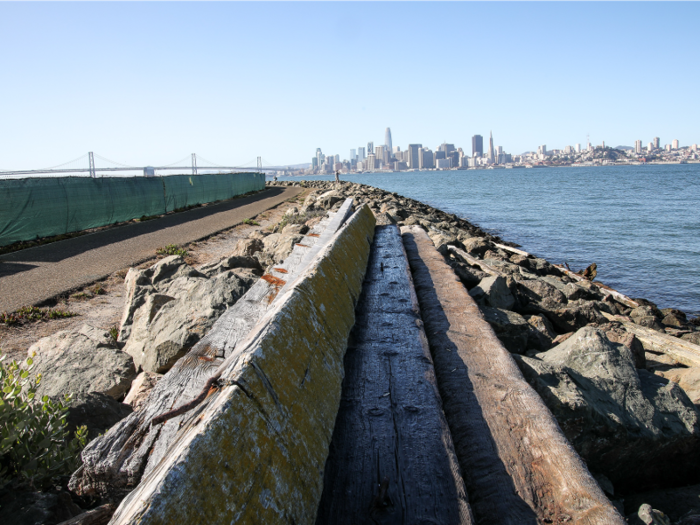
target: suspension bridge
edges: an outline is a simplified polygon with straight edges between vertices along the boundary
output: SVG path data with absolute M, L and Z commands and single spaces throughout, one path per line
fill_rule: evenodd
M 225 166 L 214 163 L 194 153 L 171 164 L 159 166 L 133 166 L 113 161 L 90 152 L 76 159 L 56 166 L 40 169 L 18 170 L 0 170 L 0 178 L 10 178 L 49 175 L 65 176 L 70 175 L 96 177 L 116 172 L 121 176 L 131 176 L 139 174 L 146 176 L 155 176 L 157 172 L 172 170 L 186 171 L 194 175 L 206 172 L 228 172 L 248 171 L 269 172 L 276 171 L 287 172 L 291 169 L 278 166 L 272 166 L 261 157 L 240 166 Z M 101 165 L 96 164 L 96 158 Z

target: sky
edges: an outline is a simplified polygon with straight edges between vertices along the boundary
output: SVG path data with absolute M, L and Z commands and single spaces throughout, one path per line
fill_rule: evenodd
M 58 165 L 91 152 L 130 166 L 167 165 L 194 154 L 222 166 L 250 165 L 260 155 L 268 166 L 309 162 L 316 149 L 348 159 L 350 148 L 383 143 L 385 127 L 391 127 L 394 147 L 417 143 L 433 148 L 446 141 L 471 153 L 471 135 L 493 132 L 495 144 L 514 154 L 535 150 L 541 143 L 552 149 L 580 143 L 633 146 L 637 138 L 645 144 L 657 135 L 664 145 L 677 138 L 682 146 L 700 142 L 700 76 L 697 22 L 700 18 L 700 2 L 591 2 L 579 3 L 539 2 L 304 2 L 122 2 L 28 3 L 0 2 L 0 169 L 36 169 Z

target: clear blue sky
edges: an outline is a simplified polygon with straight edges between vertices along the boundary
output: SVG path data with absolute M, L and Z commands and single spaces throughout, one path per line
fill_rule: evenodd
M 585 141 L 588 133 L 593 144 L 630 145 L 659 136 L 663 145 L 676 138 L 684 145 L 700 143 L 699 2 L 484 3 L 319 3 L 134 3 L 0 3 L 0 169 L 40 168 L 64 162 L 90 151 L 129 165 L 166 165 L 194 152 L 219 164 L 240 165 L 261 156 L 274 165 L 308 162 L 318 147 L 347 159 L 349 150 L 372 141 L 382 145 L 386 126 L 392 129 L 394 146 L 417 142 L 432 148 L 446 141 L 471 151 L 471 135 L 494 133 L 495 143 L 516 154 L 546 144 L 550 149 Z

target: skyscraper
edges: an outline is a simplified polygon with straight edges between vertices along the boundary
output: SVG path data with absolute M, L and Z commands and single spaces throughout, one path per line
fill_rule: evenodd
M 351 162 L 356 159 L 356 150 L 354 149 L 350 149 L 350 160 Z
M 479 157 L 483 155 L 483 137 L 480 135 L 474 135 L 472 138 L 472 149 L 473 153 L 472 156 L 475 157 L 479 156 Z
M 419 166 L 419 150 L 423 146 L 420 144 L 408 144 L 408 165 L 410 169 L 417 169 Z
M 366 152 L 364 147 L 359 147 L 358 150 L 358 160 L 364 160 L 366 157 Z
M 676 150 L 679 149 L 679 141 L 678 139 L 674 139 L 672 142 L 672 149 Z
M 488 155 L 489 161 L 493 162 L 494 160 L 494 150 L 492 132 L 490 132 L 489 151 Z
M 635 143 L 635 153 L 637 154 L 641 154 L 642 152 L 642 141 L 640 140 L 636 140 Z
M 367 154 L 373 154 L 375 150 L 374 149 L 374 145 L 373 141 L 367 143 Z
M 393 152 L 392 142 L 391 131 L 389 127 L 387 127 L 385 133 L 385 145 L 390 154 Z
M 653 144 L 655 149 L 661 148 L 660 147 L 660 139 L 659 137 L 655 137 L 653 140 Z

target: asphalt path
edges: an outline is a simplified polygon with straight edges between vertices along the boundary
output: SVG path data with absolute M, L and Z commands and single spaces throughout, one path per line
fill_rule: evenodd
M 136 265 L 155 256 L 155 249 L 171 244 L 180 245 L 199 240 L 236 225 L 299 194 L 303 188 L 295 187 L 273 187 L 257 194 L 162 217 L 148 221 L 129 224 L 0 256 L 0 312 L 12 312 L 23 306 L 38 304 L 104 278 L 121 269 Z

